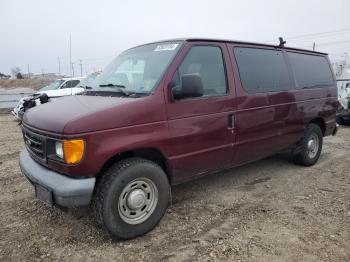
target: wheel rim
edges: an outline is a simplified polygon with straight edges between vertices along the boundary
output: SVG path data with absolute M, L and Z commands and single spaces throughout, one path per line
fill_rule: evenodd
M 318 152 L 319 148 L 319 139 L 317 135 L 315 134 L 311 134 L 307 143 L 307 154 L 309 158 L 315 158 Z
M 152 214 L 157 204 L 158 200 L 158 192 L 157 188 L 154 183 L 150 180 L 146 178 L 137 178 L 126 185 L 123 190 L 119 197 L 118 208 L 119 214 L 123 221 L 129 224 L 139 224 L 143 222 L 149 218 Z

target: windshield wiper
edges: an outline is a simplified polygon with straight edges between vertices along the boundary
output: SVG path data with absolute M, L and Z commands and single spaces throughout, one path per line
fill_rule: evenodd
M 127 93 L 129 97 L 134 97 L 134 98 L 138 97 L 142 97 L 150 95 L 148 94 L 150 93 L 145 93 L 133 92 L 129 92 Z
M 127 88 L 123 85 L 115 84 L 102 84 L 98 86 L 101 87 L 117 87 L 119 92 L 117 93 L 122 93 L 124 96 L 128 96 L 128 94 L 122 89 Z
M 87 90 L 80 93 L 78 94 L 80 95 L 84 95 L 101 96 L 127 96 L 129 95 L 122 91 L 117 91 L 99 90 Z
M 123 88 L 127 88 L 123 85 L 115 84 L 102 84 L 98 86 L 101 87 L 114 87 Z
M 324 84 L 318 84 L 316 85 L 304 86 L 303 89 L 307 89 L 318 88 L 327 86 L 331 86 L 330 85 Z
M 112 89 L 115 87 L 118 89 L 115 91 L 103 89 L 99 90 L 87 88 L 82 92 L 78 94 L 83 95 L 90 95 L 99 96 L 101 95 L 106 96 L 110 96 L 121 95 L 125 97 L 131 97 L 135 98 L 139 97 L 146 96 L 149 94 L 147 93 L 142 93 L 131 91 L 125 91 L 122 89 L 127 88 L 123 85 L 115 84 L 102 84 L 98 86 L 101 87 L 108 87 Z

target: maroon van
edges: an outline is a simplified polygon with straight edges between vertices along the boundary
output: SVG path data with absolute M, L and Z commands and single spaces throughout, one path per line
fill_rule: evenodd
M 20 153 L 20 165 L 23 173 L 35 188 L 36 197 L 52 205 L 74 207 L 92 204 L 106 229 L 114 238 L 127 239 L 144 234 L 156 226 L 166 211 L 171 194 L 171 186 L 220 170 L 237 166 L 269 156 L 289 148 L 296 163 L 309 167 L 316 163 L 321 153 L 323 137 L 336 133 L 337 92 L 335 79 L 327 55 L 323 53 L 271 45 L 207 39 L 178 39 L 147 44 L 130 49 L 120 54 L 105 70 L 85 92 L 80 95 L 64 98 L 32 109 L 24 115 L 22 127 L 26 149 Z

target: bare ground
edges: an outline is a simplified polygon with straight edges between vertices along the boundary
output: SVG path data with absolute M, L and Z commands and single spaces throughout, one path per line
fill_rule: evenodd
M 47 207 L 33 197 L 33 191 L 30 185 L 21 174 L 18 165 L 18 155 L 23 146 L 19 126 L 8 116 L 0 114 L 0 261 L 224 261 L 350 261 L 350 128 L 342 127 L 336 137 L 327 137 L 324 142 L 324 149 L 318 164 L 308 168 L 297 166 L 290 161 L 288 154 L 281 154 L 247 165 L 204 178 L 173 188 L 173 203 L 160 223 L 154 230 L 144 236 L 128 241 L 112 241 L 91 217 L 89 208 L 82 208 L 65 212 Z
M 55 81 L 58 77 L 35 77 L 37 78 L 27 79 L 0 79 L 0 89 L 13 89 L 20 88 L 24 87 L 29 88 L 36 90 L 38 90 L 43 87 Z

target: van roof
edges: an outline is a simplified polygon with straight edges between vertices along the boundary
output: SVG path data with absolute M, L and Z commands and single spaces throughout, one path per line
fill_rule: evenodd
M 56 79 L 59 80 L 66 80 L 64 81 L 73 80 L 81 80 L 85 78 L 86 77 L 63 77 L 65 78 Z
M 289 47 L 285 46 L 286 47 L 279 47 L 279 45 L 277 45 L 262 43 L 251 42 L 238 40 L 216 39 L 212 38 L 211 38 L 177 38 L 173 39 L 169 39 L 160 41 L 151 42 L 154 43 L 168 42 L 175 41 L 185 41 L 190 42 L 201 41 L 220 42 L 231 43 L 242 44 L 253 45 L 271 47 L 279 48 L 288 50 L 292 50 L 305 52 L 318 54 L 327 55 L 329 55 L 327 53 L 309 50 L 305 49 Z

